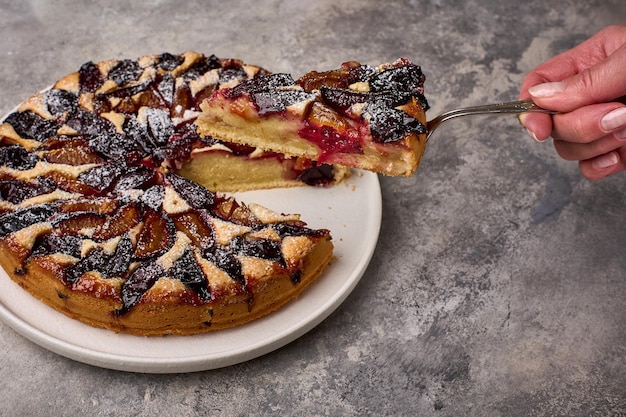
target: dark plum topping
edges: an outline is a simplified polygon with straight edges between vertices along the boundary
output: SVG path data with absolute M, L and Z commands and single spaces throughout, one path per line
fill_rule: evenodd
M 280 223 L 272 224 L 271 227 L 278 233 L 281 238 L 288 236 L 322 236 L 328 233 L 323 229 L 312 229 L 305 227 L 302 222 L 297 222 L 295 223 Z
M 229 277 L 242 286 L 246 285 L 244 276 L 242 272 L 242 265 L 233 252 L 224 248 L 214 247 L 203 253 L 204 257 L 215 264 L 219 268 L 229 275 Z
M 70 235 L 51 233 L 47 233 L 37 237 L 31 251 L 31 257 L 49 255 L 47 254 L 61 253 L 76 257 L 80 257 L 81 251 L 82 241 L 81 237 Z
M 140 84 L 133 84 L 107 92 L 97 96 L 102 96 L 108 98 L 112 97 L 121 98 L 129 98 L 139 93 L 146 91 L 151 85 L 153 81 L 147 81 Z M 134 106 L 127 110 L 131 112 L 135 111 Z
M 354 62 L 343 63 L 341 68 L 324 72 L 312 71 L 304 75 L 296 81 L 305 91 L 310 92 L 318 90 L 323 86 L 334 88 L 345 89 L 350 85 L 357 82 L 365 81 L 369 75 L 375 72 L 374 68 Z
M 35 224 L 48 221 L 56 212 L 56 208 L 50 204 L 43 204 L 41 205 L 37 205 L 7 213 L 0 216 L 0 237 L 3 237 L 10 233 L 15 232 Z
M 58 127 L 55 121 L 45 119 L 38 115 L 30 111 L 29 111 L 11 113 L 4 121 L 12 126 L 16 133 L 21 137 L 27 139 L 34 139 L 42 142 L 47 138 L 55 135 Z
M 221 84 L 229 82 L 233 80 L 240 80 L 248 78 L 244 68 L 240 66 L 233 66 L 225 68 L 220 70 L 219 81 Z
M 319 185 L 323 186 L 329 184 L 333 181 L 334 177 L 333 166 L 326 164 L 321 164 L 321 165 L 308 168 L 298 175 L 298 179 L 308 185 L 314 186 Z
M 90 251 L 88 254 L 75 264 L 68 267 L 64 270 L 64 278 L 66 282 L 72 284 L 79 280 L 81 276 L 87 272 L 92 271 L 100 272 L 103 277 L 121 276 L 127 273 L 131 261 L 132 243 L 128 235 L 124 235 L 120 241 L 113 255 L 109 255 L 101 248 L 96 248 Z M 66 236 L 62 237 L 55 237 L 49 234 L 50 238 L 44 239 L 33 252 L 33 256 L 43 254 L 59 252 L 73 254 L 77 257 L 80 257 L 80 240 L 76 237 L 77 241 L 68 240 Z M 67 252 L 72 249 L 72 253 Z M 69 246 L 76 245 L 76 247 Z
M 107 277 L 122 276 L 127 273 L 131 260 L 133 249 L 132 242 L 128 234 L 125 234 L 120 240 L 114 253 L 108 261 L 106 270 L 101 272 L 106 274 Z
M 315 95 L 299 90 L 276 90 L 272 91 L 251 93 L 252 100 L 258 108 L 258 114 L 262 116 L 263 115 L 281 112 L 291 105 L 300 102 L 313 99 Z
M 284 265 L 284 260 L 280 242 L 268 239 L 249 239 L 239 236 L 232 239 L 231 246 L 233 251 L 241 255 L 250 256 L 261 258 L 266 260 L 278 262 Z
M 108 120 L 101 117 L 97 114 L 80 109 L 71 114 L 67 119 L 66 124 L 78 133 L 88 136 L 105 136 L 115 134 L 116 130 L 115 126 Z
M 320 90 L 322 99 L 326 104 L 342 113 L 346 113 L 352 105 L 359 103 L 381 103 L 388 107 L 395 107 L 406 103 L 411 97 L 410 93 L 383 91 L 385 92 L 366 93 L 349 90 L 323 87 Z
M 135 248 L 134 257 L 138 259 L 151 259 L 161 255 L 171 248 L 174 244 L 176 239 L 176 228 L 172 220 L 165 214 L 160 213 L 147 209 L 142 217 L 143 226 L 138 236 Z
M 3 180 L 0 180 L 0 199 L 7 201 L 13 204 L 18 204 L 27 199 L 39 195 L 48 193 L 54 191 L 54 186 L 51 182 L 44 179 L 40 182 L 31 182 L 14 179 L 7 179 Z
M 19 145 L 12 145 L 10 146 L 0 147 L 0 164 L 16 170 L 28 170 L 34 168 L 38 160 L 38 158 L 36 154 L 28 152 L 26 149 Z
M 45 102 L 47 105 L 48 110 L 52 115 L 57 116 L 61 115 L 66 112 L 71 112 L 75 110 L 78 105 L 78 96 L 66 90 L 52 89 L 45 93 L 44 98 Z
M 128 151 L 138 151 L 141 155 L 146 156 L 150 154 L 154 150 L 155 146 L 149 134 L 146 126 L 138 122 L 134 116 L 128 116 L 123 123 L 123 129 L 126 134 L 124 140 L 125 144 L 122 144 L 122 149 Z
M 156 175 L 154 171 L 147 168 L 139 167 L 134 169 L 120 177 L 115 186 L 114 191 L 117 192 L 129 190 L 134 189 L 145 189 L 152 181 Z
M 147 128 L 149 134 L 156 144 L 158 146 L 162 146 L 166 144 L 174 131 L 171 119 L 168 112 L 162 109 L 151 109 L 146 110 L 147 116 Z
M 198 209 L 206 208 L 212 206 L 214 202 L 214 197 L 213 193 L 202 186 L 183 177 L 173 173 L 169 173 L 166 177 L 167 181 L 171 184 L 174 189 L 191 207 Z
M 171 71 L 181 65 L 184 61 L 184 57 L 176 55 L 169 53 L 164 53 L 159 56 L 157 62 L 157 67 L 167 71 Z
M 216 69 L 221 67 L 219 60 L 214 54 L 209 57 L 205 57 L 200 59 L 196 62 L 186 71 L 182 75 L 183 78 L 187 80 L 194 80 L 203 75 L 207 72 L 213 69 Z
M 153 210 L 158 212 L 161 208 L 163 203 L 165 192 L 165 187 L 162 185 L 153 185 L 145 191 L 141 197 L 141 202 Z
M 172 105 L 174 99 L 175 87 L 175 80 L 170 74 L 166 74 L 156 83 L 156 87 L 159 93 L 168 106 Z
M 211 298 L 210 290 L 208 285 L 208 281 L 202 269 L 198 263 L 192 251 L 187 249 L 181 257 L 177 260 L 169 271 L 169 274 L 174 278 L 181 281 L 186 286 L 190 288 L 203 300 L 210 300 Z
M 426 134 L 426 127 L 419 121 L 407 115 L 405 112 L 384 106 L 380 103 L 372 103 L 367 106 L 365 111 L 370 117 L 369 121 L 372 137 L 375 141 L 383 143 L 388 143 L 401 140 L 407 133 L 412 132 L 420 134 Z
M 102 75 L 97 65 L 92 62 L 88 62 L 83 64 L 79 70 L 79 84 L 81 93 L 86 92 L 95 92 L 104 82 Z
M 121 295 L 123 307 L 116 311 L 116 315 L 122 315 L 128 312 L 132 307 L 136 305 L 147 291 L 157 282 L 159 278 L 165 275 L 164 269 L 159 265 L 155 263 L 141 264 L 123 284 L 121 290 Z
M 146 155 L 145 151 L 140 146 L 140 142 L 138 141 L 128 140 L 128 136 L 117 133 L 109 134 L 99 134 L 91 136 L 89 140 L 89 145 L 90 149 L 111 160 L 126 160 L 130 161 L 134 159 L 133 157 L 137 155 L 142 156 Z
M 370 77 L 368 81 L 371 91 L 377 92 L 384 91 L 406 91 L 410 92 L 417 91 L 422 92 L 423 85 L 425 78 L 419 66 L 411 64 L 384 70 Z
M 92 250 L 84 257 L 74 264 L 64 269 L 64 278 L 67 283 L 72 284 L 76 283 L 84 274 L 90 271 L 104 271 L 107 263 L 107 257 L 102 248 L 97 248 Z
M 159 164 L 165 160 L 184 161 L 189 160 L 193 147 L 194 142 L 201 143 L 207 146 L 216 143 L 216 140 L 211 138 L 201 139 L 195 129 L 195 125 L 191 124 L 184 124 L 176 127 L 166 146 L 155 149 L 152 153 L 152 156 L 155 164 Z
M 78 180 L 87 185 L 103 193 L 110 189 L 118 178 L 125 173 L 127 169 L 125 163 L 115 163 L 111 162 L 93 168 L 84 172 L 78 176 Z
M 138 62 L 134 60 L 128 59 L 121 61 L 112 68 L 109 73 L 108 76 L 109 79 L 114 81 L 119 86 L 123 85 L 131 81 L 137 80 L 143 72 Z
M 226 96 L 232 98 L 240 96 L 245 93 L 251 94 L 271 91 L 279 87 L 295 86 L 295 82 L 290 74 L 280 73 L 272 74 L 260 76 L 244 81 L 234 87 L 226 93 Z
M 424 110 L 429 110 L 429 105 L 423 93 L 423 85 L 425 77 L 419 66 L 410 63 L 409 65 L 387 69 L 371 77 L 368 81 L 372 92 L 380 92 L 387 91 L 404 96 L 408 94 L 417 98 Z

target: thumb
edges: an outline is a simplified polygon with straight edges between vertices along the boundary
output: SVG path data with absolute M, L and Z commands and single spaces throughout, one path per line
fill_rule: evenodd
M 604 60 L 571 76 L 560 81 L 538 84 L 528 89 L 528 93 L 539 106 L 563 112 L 568 112 L 584 106 L 592 104 L 610 102 L 626 96 L 626 77 L 623 72 L 626 67 L 626 43 Z

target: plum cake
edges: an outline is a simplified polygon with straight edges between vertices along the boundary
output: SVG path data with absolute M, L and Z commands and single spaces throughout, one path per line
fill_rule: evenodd
M 222 193 L 225 189 L 236 190 L 303 183 L 324 185 L 337 180 L 335 167 L 223 141 L 198 133 L 195 123 L 201 102 L 218 90 L 267 73 L 264 69 L 233 60 L 191 52 L 180 55 L 165 54 L 134 59 L 87 63 L 46 90 L 28 98 L 0 124 L 0 263 L 11 278 L 35 297 L 68 316 L 97 327 L 139 335 L 193 334 L 236 326 L 265 315 L 295 298 L 321 274 L 331 260 L 333 247 L 329 230 L 308 228 L 298 215 L 280 214 L 255 204 L 244 204 Z M 229 174 L 232 165 L 248 174 Z M 255 171 L 245 167 L 262 165 Z
M 253 203 L 242 203 L 225 192 L 300 185 L 326 186 L 342 180 L 355 167 L 391 175 L 411 175 L 417 167 L 425 144 L 424 112 L 428 106 L 423 94 L 424 77 L 419 67 L 405 58 L 376 68 L 349 61 L 336 70 L 309 73 L 298 79 L 233 60 L 191 52 L 178 55 L 164 54 L 86 64 L 22 103 L 0 123 L 0 263 L 13 280 L 35 297 L 68 316 L 94 326 L 137 335 L 196 334 L 240 325 L 268 314 L 292 300 L 321 275 L 334 256 L 330 230 L 311 228 L 296 214 L 282 214 Z

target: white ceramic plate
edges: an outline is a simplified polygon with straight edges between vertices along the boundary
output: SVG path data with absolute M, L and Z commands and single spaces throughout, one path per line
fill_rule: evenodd
M 375 174 L 358 172 L 344 184 L 328 188 L 294 188 L 285 190 L 255 191 L 235 195 L 240 201 L 258 203 L 279 212 L 298 212 L 311 228 L 330 228 L 333 238 L 336 259 L 319 279 L 296 300 L 266 317 L 236 328 L 194 336 L 140 337 L 115 333 L 83 324 L 59 313 L 35 299 L 17 285 L 0 269 L 0 318 L 19 333 L 42 347 L 74 360 L 101 367 L 117 370 L 152 373 L 175 373 L 208 370 L 236 364 L 261 356 L 285 345 L 306 333 L 326 318 L 341 304 L 354 288 L 367 268 L 378 239 L 382 207 L 379 181 Z

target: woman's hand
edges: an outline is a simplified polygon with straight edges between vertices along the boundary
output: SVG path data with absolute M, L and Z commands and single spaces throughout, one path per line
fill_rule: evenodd
M 520 120 L 529 133 L 540 142 L 551 136 L 558 154 L 566 160 L 578 160 L 581 173 L 590 180 L 596 180 L 626 170 L 626 106 L 623 102 L 626 98 L 626 24 L 606 28 L 578 46 L 547 61 L 530 72 L 523 81 L 520 99 L 532 98 L 538 106 L 561 112 L 553 116 L 535 113 L 522 114 Z

